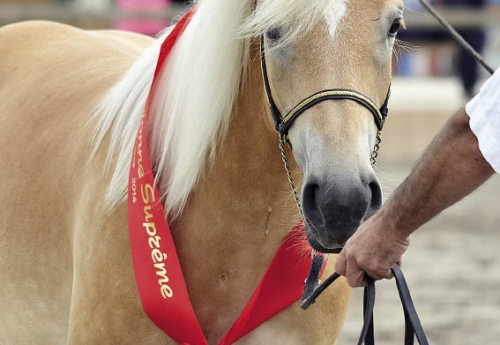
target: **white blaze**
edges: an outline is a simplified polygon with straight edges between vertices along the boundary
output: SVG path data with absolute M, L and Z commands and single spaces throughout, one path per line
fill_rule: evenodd
M 333 0 L 330 7 L 326 9 L 325 17 L 328 24 L 328 29 L 329 33 L 333 38 L 339 25 L 346 12 L 346 5 L 348 0 Z

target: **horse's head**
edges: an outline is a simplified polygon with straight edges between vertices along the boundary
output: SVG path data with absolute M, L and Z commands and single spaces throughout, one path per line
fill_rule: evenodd
M 302 12 L 291 9 L 276 20 L 275 24 L 262 37 L 262 53 L 264 57 L 264 74 L 276 108 L 288 122 L 281 125 L 282 133 L 286 134 L 293 149 L 294 156 L 304 174 L 301 200 L 306 223 L 306 230 L 309 241 L 314 248 L 321 251 L 338 252 L 360 224 L 380 207 L 382 200 L 381 187 L 369 161 L 381 126 L 378 110 L 384 103 L 388 96 L 391 80 L 391 60 L 396 33 L 403 24 L 403 6 L 400 0 L 327 0 L 307 2 L 289 2 L 289 6 L 304 6 Z M 309 97 L 321 91 L 333 89 L 350 89 L 360 93 L 351 98 L 348 91 L 322 93 L 323 98 Z M 308 29 L 301 27 L 301 15 L 317 18 Z M 273 6 L 273 0 L 264 0 L 256 6 L 265 12 L 267 6 Z

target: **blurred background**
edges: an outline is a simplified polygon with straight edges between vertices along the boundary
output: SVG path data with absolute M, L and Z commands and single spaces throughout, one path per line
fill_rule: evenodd
M 500 177 L 496 175 L 476 192 L 444 212 L 413 235 L 412 244 L 405 257 L 404 268 L 416 306 L 431 343 L 459 345 L 472 344 L 500 344 Z M 473 96 L 487 77 L 487 73 L 463 51 L 425 10 L 417 0 L 405 0 L 405 20 L 407 29 L 398 34 L 399 42 L 394 55 L 394 76 L 389 116 L 382 135 L 382 145 L 376 168 L 383 183 L 386 197 L 403 180 L 422 151 L 452 113 Z M 164 0 L 0 0 L 0 25 L 31 19 L 45 19 L 68 23 L 86 29 L 116 28 L 154 35 L 188 8 L 184 1 Z M 500 66 L 500 0 L 436 0 L 431 1 L 472 46 L 482 54 L 487 62 L 495 69 Z M 378 283 L 375 323 L 378 344 L 403 344 L 404 322 L 393 280 Z M 351 306 L 344 330 L 338 344 L 354 344 L 361 328 L 362 290 L 356 289 L 353 293 Z

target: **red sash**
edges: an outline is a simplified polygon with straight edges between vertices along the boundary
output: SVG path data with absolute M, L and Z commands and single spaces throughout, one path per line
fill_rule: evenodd
M 208 345 L 204 336 L 191 305 L 170 229 L 166 221 L 163 207 L 152 170 L 147 148 L 147 139 L 146 126 L 150 104 L 158 75 L 174 44 L 189 22 L 195 10 L 191 9 L 177 24 L 162 44 L 150 92 L 135 142 L 129 178 L 128 195 L 128 210 L 129 232 L 135 276 L 140 298 L 145 312 L 155 325 L 178 343 L 186 345 Z M 311 255 L 304 255 L 303 245 L 297 245 L 297 241 L 303 242 L 302 237 L 296 233 L 304 229 L 298 226 L 286 238 L 279 249 L 268 270 L 262 279 L 239 318 L 218 345 L 227 345 L 232 344 L 299 299 L 301 295 L 311 262 Z

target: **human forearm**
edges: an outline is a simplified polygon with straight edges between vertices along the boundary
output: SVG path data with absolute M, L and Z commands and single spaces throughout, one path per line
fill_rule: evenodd
M 411 173 L 396 190 L 383 208 L 384 218 L 392 230 L 399 232 L 402 237 L 406 237 L 416 229 L 446 208 L 470 193 L 491 176 L 494 172 L 490 165 L 483 158 L 479 150 L 476 138 L 470 129 L 468 116 L 462 108 L 451 118 L 429 146 L 413 169 Z

